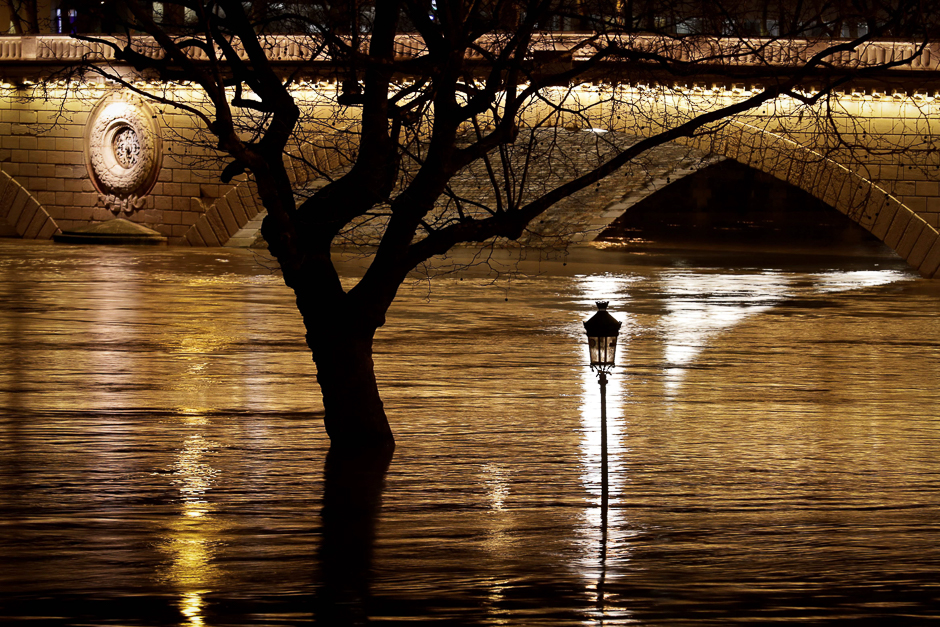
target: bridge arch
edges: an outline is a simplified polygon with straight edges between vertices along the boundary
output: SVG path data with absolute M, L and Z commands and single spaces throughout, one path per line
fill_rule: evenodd
M 779 134 L 745 122 L 732 120 L 722 131 L 689 139 L 684 143 L 707 154 L 720 155 L 763 172 L 803 190 L 833 207 L 864 228 L 893 250 L 911 266 L 928 278 L 940 276 L 940 233 L 909 207 L 883 188 L 845 165 Z
M 60 230 L 56 223 L 35 197 L 6 172 L 0 172 L 0 233 L 4 236 L 13 236 L 25 239 L 49 239 Z
M 228 244 L 237 244 L 247 246 L 250 242 L 239 242 L 241 233 L 263 210 L 261 203 L 247 180 L 239 183 L 210 206 L 206 210 L 187 231 L 184 236 L 184 242 L 192 246 L 205 247 L 219 247 Z

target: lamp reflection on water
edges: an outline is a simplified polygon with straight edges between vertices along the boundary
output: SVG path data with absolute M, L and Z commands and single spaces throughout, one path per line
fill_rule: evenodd
M 220 544 L 212 538 L 220 537 L 223 530 L 219 522 L 213 515 L 213 507 L 206 497 L 219 473 L 206 459 L 221 445 L 195 432 L 186 438 L 177 453 L 170 476 L 179 493 L 181 508 L 180 515 L 170 521 L 160 549 L 170 557 L 161 577 L 180 592 L 179 608 L 189 627 L 202 627 L 205 623 L 205 596 L 220 577 L 220 572 L 214 561 Z M 208 425 L 208 419 L 196 410 L 184 412 L 184 424 L 197 430 Z
M 627 525 L 623 509 L 616 506 L 625 481 L 624 460 L 629 451 L 625 445 L 628 423 L 625 418 L 623 400 L 627 393 L 625 378 L 621 372 L 616 372 L 608 379 L 606 399 L 607 431 L 607 495 L 610 501 L 604 502 L 604 479 L 601 417 L 601 392 L 593 372 L 586 368 L 579 368 L 582 380 L 581 428 L 582 436 L 581 442 L 582 484 L 590 496 L 589 502 L 592 506 L 585 510 L 584 541 L 583 574 L 589 581 L 588 588 L 596 597 L 597 610 L 606 616 L 605 593 L 608 557 L 614 554 L 621 567 L 630 557 L 622 543 Z M 586 310 L 597 301 L 624 297 L 633 279 L 625 276 L 602 275 L 579 277 Z M 629 334 L 622 334 L 620 338 L 620 354 L 624 359 L 629 349 Z M 632 316 L 623 314 L 623 305 L 614 307 L 627 328 L 631 327 Z M 579 345 L 584 343 L 583 335 L 579 333 Z

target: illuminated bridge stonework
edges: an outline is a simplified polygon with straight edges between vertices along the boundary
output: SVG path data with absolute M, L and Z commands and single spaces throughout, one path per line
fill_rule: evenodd
M 199 134 L 192 118 L 168 108 L 141 102 L 107 84 L 40 81 L 44 67 L 89 53 L 88 47 L 62 36 L 0 37 L 0 235 L 44 239 L 58 232 L 121 216 L 161 231 L 173 244 L 200 246 L 246 245 L 254 239 L 261 208 L 244 179 L 223 186 L 219 181 L 219 160 L 198 144 Z M 929 49 L 903 72 L 904 79 L 837 95 L 828 124 L 849 136 L 865 138 L 864 146 L 842 145 L 797 111 L 796 104 L 782 99 L 717 126 L 709 134 L 657 148 L 638 162 L 558 205 L 533 226 L 535 234 L 575 241 L 590 240 L 642 198 L 717 160 L 731 159 L 771 175 L 817 197 L 869 230 L 926 276 L 937 276 L 940 262 L 940 99 L 933 89 L 909 87 L 940 82 L 940 50 Z M 691 84 L 662 88 L 649 84 L 614 85 L 601 82 L 557 90 L 550 98 L 574 98 L 587 114 L 560 122 L 555 132 L 574 149 L 598 128 L 608 129 L 611 143 L 628 142 L 665 124 L 746 97 L 754 86 Z M 334 107 L 335 85 L 314 80 L 298 85 L 298 96 L 311 104 L 313 115 L 333 123 L 345 114 Z M 884 60 L 899 43 L 860 51 L 848 63 Z M 304 155 L 325 170 L 343 167 L 327 150 Z M 191 87 L 183 83 L 164 86 L 174 98 L 194 98 Z M 299 53 L 286 45 L 277 52 L 288 60 Z M 299 176 L 300 187 L 318 185 Z

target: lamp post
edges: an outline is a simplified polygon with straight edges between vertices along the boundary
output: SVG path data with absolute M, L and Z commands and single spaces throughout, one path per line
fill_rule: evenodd
M 615 364 L 616 343 L 621 325 L 607 310 L 608 301 L 601 301 L 596 303 L 598 310 L 584 325 L 588 340 L 590 364 L 591 370 L 597 372 L 600 388 L 601 412 L 601 449 L 602 483 L 601 515 L 602 525 L 602 572 L 598 587 L 598 607 L 603 611 L 604 597 L 604 584 L 606 561 L 608 490 L 607 436 L 606 415 L 606 393 L 607 375 Z
M 602 477 L 604 502 L 606 503 L 607 487 L 607 460 L 606 393 L 607 375 L 615 364 L 616 343 L 621 325 L 607 310 L 608 301 L 601 301 L 596 303 L 598 310 L 584 325 L 588 339 L 590 366 L 593 371 L 597 372 L 600 388 L 601 410 Z

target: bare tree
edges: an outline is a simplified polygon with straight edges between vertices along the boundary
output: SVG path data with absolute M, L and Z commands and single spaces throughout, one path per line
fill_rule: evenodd
M 512 0 L 406 0 L 271 3 L 230 0 L 167 0 L 159 4 L 128 0 L 115 37 L 78 36 L 113 47 L 117 60 L 165 82 L 191 80 L 205 96 L 201 105 L 175 100 L 169 92 L 153 89 L 143 95 L 193 114 L 227 160 L 221 175 L 224 182 L 247 171 L 267 212 L 262 231 L 302 314 L 326 410 L 325 426 L 334 444 L 360 446 L 393 441 L 373 371 L 372 344 L 400 285 L 413 270 L 462 243 L 519 239 L 550 206 L 594 184 L 664 143 L 722 129 L 723 121 L 785 96 L 808 109 L 818 105 L 836 88 L 919 56 L 934 27 L 938 2 L 907 0 L 800 1 Z M 344 287 L 330 253 L 334 245 L 356 229 L 371 229 L 376 245 L 368 270 L 352 287 Z M 726 84 L 756 80 L 762 88 L 710 107 L 667 105 L 677 88 L 698 81 Z M 906 54 L 874 62 L 834 63 L 874 39 L 905 36 L 914 44 Z M 306 58 L 299 64 L 279 64 L 273 50 L 276 37 L 289 37 Z M 572 86 L 586 82 L 634 85 L 629 95 L 612 87 L 585 101 Z M 563 133 L 573 128 L 596 129 L 574 155 L 564 148 Z M 333 79 L 337 89 L 298 91 L 304 80 Z M 89 67 L 134 90 L 144 89 L 103 65 Z M 77 8 L 87 20 L 103 5 L 78 3 Z M 315 155 L 328 148 L 338 155 L 327 168 Z M 325 117 L 317 112 L 324 99 L 335 114 Z M 307 187 L 310 179 L 326 180 L 326 185 Z

